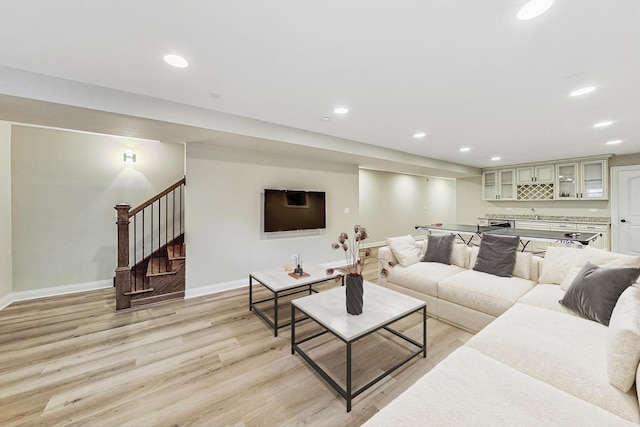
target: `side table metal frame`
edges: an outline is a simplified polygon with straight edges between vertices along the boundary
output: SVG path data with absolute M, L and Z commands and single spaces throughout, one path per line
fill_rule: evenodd
M 426 321 L 427 317 L 426 304 L 407 314 L 399 318 L 393 320 L 383 325 L 352 340 L 346 340 L 327 329 L 301 309 L 295 307 L 292 303 L 291 322 L 291 355 L 298 353 L 312 367 L 346 400 L 347 412 L 351 411 L 353 399 L 390 374 L 420 354 L 426 359 L 426 350 L 427 336 Z M 360 339 L 380 330 L 384 329 L 412 344 L 419 349 L 412 353 L 405 359 L 399 362 L 356 391 L 352 391 L 352 344 Z M 331 333 L 346 344 L 346 390 L 343 388 L 305 352 L 299 346 L 299 345 L 323 335 L 327 333 Z M 420 343 L 393 329 L 387 326 L 420 311 L 422 312 L 423 341 Z M 324 328 L 324 330 L 309 337 L 296 342 L 295 331 L 295 326 L 296 322 L 295 313 L 296 309 L 300 311 Z
M 269 286 L 250 274 L 249 277 L 249 310 L 253 311 L 263 319 L 274 331 L 274 337 L 278 337 L 278 329 L 291 325 L 291 322 L 280 324 L 278 320 L 278 299 L 284 297 L 308 291 L 309 295 L 319 292 L 313 288 L 313 285 L 337 279 L 339 276 L 326 277 L 310 283 L 307 283 L 281 291 L 274 291 Z M 254 280 L 272 293 L 272 297 L 263 299 L 258 301 L 253 301 L 253 282 Z M 274 300 L 274 319 L 272 320 L 256 305 L 258 304 Z M 344 274 L 341 278 L 342 286 L 344 286 Z

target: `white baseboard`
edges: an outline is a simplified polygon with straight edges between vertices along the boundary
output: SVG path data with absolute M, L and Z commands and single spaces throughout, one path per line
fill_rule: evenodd
M 224 291 L 235 289 L 248 286 L 248 278 L 233 281 L 218 283 L 190 289 L 188 287 L 185 291 L 185 299 L 203 296 L 218 293 Z
M 113 279 L 107 279 L 98 281 L 53 287 L 11 293 L 0 300 L 0 309 L 4 308 L 13 302 L 49 297 L 88 291 L 113 287 Z
M 12 294 L 11 293 L 0 299 L 0 310 L 2 310 L 13 302 Z

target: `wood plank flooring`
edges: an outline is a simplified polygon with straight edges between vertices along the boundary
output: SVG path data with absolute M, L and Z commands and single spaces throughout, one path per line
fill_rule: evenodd
M 15 303 L 0 312 L 0 426 L 62 426 L 73 425 L 100 426 L 300 426 L 359 426 L 472 336 L 468 333 L 433 319 L 428 319 L 428 359 L 416 358 L 355 399 L 352 411 L 347 414 L 345 402 L 301 357 L 290 353 L 290 328 L 283 328 L 275 339 L 272 330 L 248 308 L 248 287 L 208 296 L 164 303 L 116 313 L 114 291 L 110 289 Z M 354 387 L 364 383 L 408 353 L 407 344 L 387 332 L 372 335 L 354 345 Z M 305 344 L 305 349 L 339 381 L 344 381 L 345 361 L 344 344 L 327 335 Z M 420 317 L 416 314 L 393 325 L 414 339 L 421 339 Z M 318 331 L 318 326 L 307 320 L 296 330 L 303 334 Z M 376 281 L 374 268 L 365 275 L 368 280 Z M 330 287 L 339 285 L 331 282 L 321 286 Z M 282 309 L 284 318 L 291 313 Z

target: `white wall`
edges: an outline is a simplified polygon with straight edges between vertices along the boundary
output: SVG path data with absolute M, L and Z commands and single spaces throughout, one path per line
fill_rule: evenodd
M 343 259 L 341 254 L 330 247 L 342 231 L 350 231 L 358 220 L 358 166 L 347 165 L 218 147 L 210 144 L 189 143 L 187 147 L 186 223 L 186 240 L 188 251 L 186 270 L 187 295 L 193 295 L 207 287 L 207 292 L 236 286 L 238 281 L 247 285 L 249 272 L 261 269 L 278 267 L 291 262 L 291 254 L 299 253 L 304 263 L 321 263 Z M 262 231 L 262 197 L 265 188 L 326 191 L 327 229 L 323 231 L 297 232 L 265 235 Z M 351 213 L 345 214 L 345 208 L 349 208 Z
M 12 292 L 12 244 L 11 221 L 11 124 L 4 122 L 0 122 L 0 300 Z
M 388 237 L 410 234 L 416 236 L 425 235 L 424 231 L 416 230 L 415 226 L 438 222 L 447 223 L 456 222 L 456 180 L 400 174 L 361 169 L 359 176 L 361 225 L 366 227 L 371 238 L 370 242 L 382 242 Z
M 172 144 L 58 130 L 21 126 L 12 126 L 12 175 L 11 179 L 13 256 L 13 292 L 109 280 L 113 277 L 116 264 L 116 233 L 114 205 L 121 202 L 128 203 L 134 207 L 180 179 L 184 176 L 183 144 Z M 134 166 L 124 165 L 122 156 L 125 149 L 135 149 L 137 161 Z

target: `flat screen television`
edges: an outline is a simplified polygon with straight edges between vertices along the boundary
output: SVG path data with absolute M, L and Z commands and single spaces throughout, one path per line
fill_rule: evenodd
M 264 194 L 264 232 L 270 232 L 304 230 L 322 229 L 326 228 L 326 217 L 325 192 L 265 189 Z

